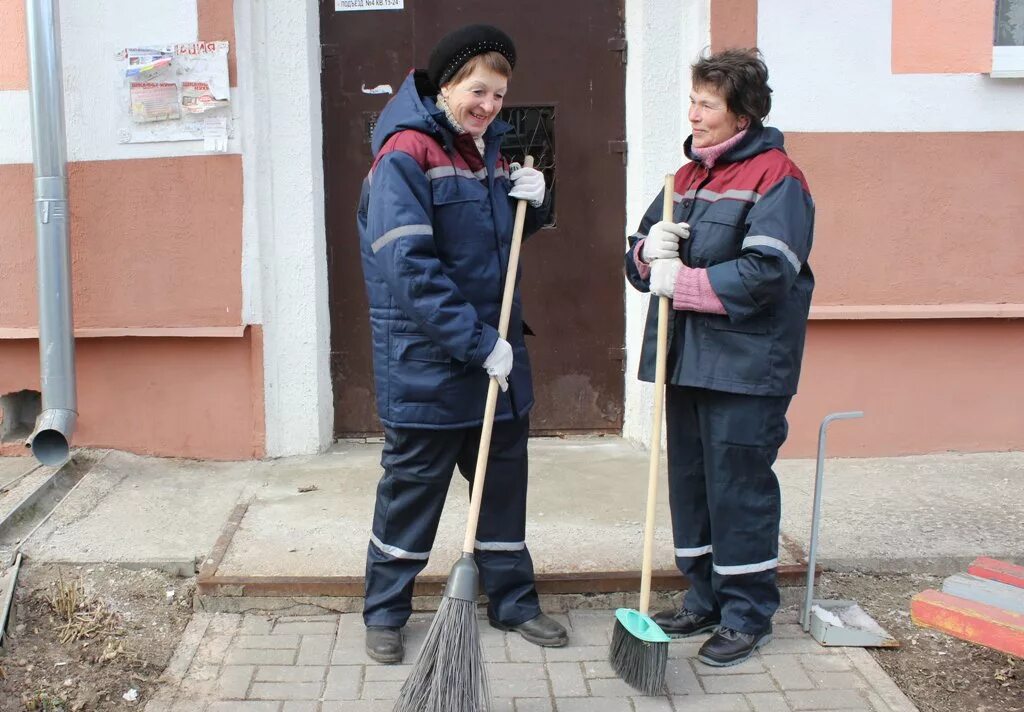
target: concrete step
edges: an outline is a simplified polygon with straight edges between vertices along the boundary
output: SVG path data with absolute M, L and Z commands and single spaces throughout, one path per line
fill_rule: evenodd
M 251 546 L 244 534 L 253 502 L 243 501 L 235 507 L 210 555 L 204 559 L 197 580 L 196 607 L 212 612 L 274 611 L 291 615 L 316 614 L 324 611 L 355 612 L 362 609 L 364 586 L 361 559 L 333 574 L 316 573 L 286 566 L 275 575 L 269 575 L 267 566 L 239 571 L 228 566 L 231 551 L 240 543 Z M 536 572 L 537 588 L 546 611 L 559 612 L 580 608 L 635 607 L 640 586 L 640 571 L 627 568 L 632 559 L 605 559 L 605 566 L 581 566 L 571 558 L 553 561 Z M 457 548 L 435 557 L 424 573 L 417 577 L 413 602 L 414 610 L 437 610 L 447 579 L 447 568 L 461 555 Z M 652 572 L 652 611 L 672 606 L 672 596 L 687 587 L 687 582 L 673 566 L 670 552 L 666 563 Z M 790 554 L 783 552 L 779 572 L 780 586 L 803 586 L 806 580 L 806 563 L 789 558 Z M 581 541 L 568 548 L 576 554 L 588 542 Z M 358 556 L 364 551 L 362 541 L 352 548 Z

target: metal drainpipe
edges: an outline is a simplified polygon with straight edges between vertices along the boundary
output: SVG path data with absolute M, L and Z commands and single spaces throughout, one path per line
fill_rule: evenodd
M 41 371 L 42 411 L 26 444 L 40 462 L 46 465 L 60 465 L 68 459 L 77 419 L 77 409 L 67 192 L 65 119 L 58 0 L 26 0 L 27 37 L 30 78 L 30 98 L 35 184 L 35 216 L 37 243 L 40 365 Z

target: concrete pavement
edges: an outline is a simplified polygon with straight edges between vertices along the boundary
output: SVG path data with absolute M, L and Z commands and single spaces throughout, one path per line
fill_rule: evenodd
M 571 630 L 569 647 L 544 650 L 524 642 L 517 634 L 503 634 L 482 624 L 481 635 L 492 694 L 491 712 L 788 712 L 792 710 L 847 710 L 863 712 L 911 712 L 916 709 L 863 649 L 823 648 L 804 634 L 792 619 L 777 620 L 775 640 L 746 662 L 731 668 L 710 668 L 694 659 L 702 639 L 672 641 L 665 689 L 658 696 L 644 697 L 618 679 L 607 661 L 613 614 L 609 611 L 575 611 L 557 617 Z M 364 629 L 358 614 L 274 618 L 252 615 L 196 613 L 164 677 L 164 687 L 146 704 L 145 712 L 390 712 L 429 624 L 429 615 L 416 614 L 407 627 L 407 664 L 383 667 L 367 658 L 363 650 Z
M 109 562 L 154 566 L 184 573 L 209 554 L 235 504 L 243 498 L 252 501 L 220 568 L 224 575 L 361 575 L 378 475 L 380 445 L 343 443 L 324 455 L 259 462 L 221 463 L 148 458 L 112 451 L 93 465 L 85 480 L 24 548 L 33 559 L 57 562 Z M 896 458 L 828 460 L 819 564 L 833 568 L 865 567 L 874 570 L 922 569 L 938 573 L 953 572 L 979 554 L 1018 561 L 1024 546 L 1024 453 L 934 455 Z M 532 443 L 528 538 L 539 572 L 562 571 L 629 570 L 638 568 L 647 452 L 617 438 L 533 439 Z M 776 463 L 783 494 L 783 530 L 797 554 L 808 545 L 814 465 L 812 460 L 787 460 Z M 465 483 L 456 475 L 428 572 L 444 574 L 457 556 L 467 499 Z M 664 482 L 658 508 L 656 567 L 673 567 Z M 0 460 L 7 473 L 31 462 L 23 457 Z M 0 507 L 18 494 L 0 495 Z M 300 486 L 318 489 L 300 494 Z

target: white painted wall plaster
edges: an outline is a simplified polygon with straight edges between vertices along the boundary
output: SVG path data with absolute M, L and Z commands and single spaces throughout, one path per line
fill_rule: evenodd
M 243 175 L 248 184 L 245 200 L 255 202 L 246 213 L 245 241 L 258 240 L 258 264 L 262 296 L 260 306 L 264 330 L 264 360 L 267 455 L 276 456 L 317 452 L 332 443 L 333 401 L 329 365 L 330 331 L 327 290 L 320 77 L 319 23 L 317 0 L 299 2 L 258 4 L 236 16 L 244 25 L 235 29 L 252 50 L 248 55 L 239 54 L 239 67 L 248 64 L 244 77 L 251 80 L 253 103 L 260 107 L 244 132 L 247 143 L 243 156 Z
M 8 90 L 0 92 L 0 140 L 0 164 L 32 163 L 31 131 L 29 97 L 28 91 Z
M 774 108 L 767 122 L 785 131 L 818 132 L 898 132 L 1021 131 L 1024 112 L 1024 92 L 1020 81 L 990 78 L 986 75 L 959 75 L 891 74 L 892 3 L 887 1 L 853 2 L 846 0 L 817 0 L 813 2 L 794 2 L 790 0 L 759 0 L 758 43 L 769 66 Z
M 239 113 L 245 119 L 236 122 L 236 137 L 240 144 L 242 155 L 243 204 L 242 209 L 242 319 L 245 324 L 262 324 L 262 279 L 260 267 L 260 212 L 259 148 L 267 137 L 258 135 L 257 130 L 267 128 L 266 123 L 254 120 L 254 114 L 248 110 Z M 251 0 L 235 0 L 233 5 L 236 45 L 236 56 L 247 60 L 237 62 L 237 88 L 232 89 L 240 107 L 262 107 L 266 99 L 266 83 L 261 81 L 254 70 L 253 55 L 254 14 Z
M 118 143 L 117 131 L 122 113 L 126 111 L 115 53 L 125 47 L 227 38 L 198 38 L 197 3 L 178 0 L 150 0 L 143 10 L 134 0 L 91 0 L 87 2 L 62 2 L 60 7 L 62 57 L 64 68 L 65 107 L 69 161 L 132 159 L 206 154 L 201 141 L 165 142 L 137 144 Z M 0 164 L 32 163 L 28 90 L 0 91 Z M 229 141 L 228 152 L 239 153 L 241 143 L 236 133 Z M 243 102 L 236 102 L 233 111 L 234 117 L 245 116 L 248 111 Z
M 629 53 L 626 75 L 626 132 L 629 150 L 626 179 L 627 235 L 635 231 L 652 200 L 660 191 L 666 174 L 675 172 L 684 160 L 682 145 L 690 132 L 687 117 L 688 96 L 690 88 L 689 65 L 710 42 L 708 0 L 631 0 L 626 3 L 626 35 Z M 626 282 L 626 349 L 624 437 L 646 445 L 650 438 L 654 388 L 637 380 L 640 351 L 649 296 L 638 292 Z

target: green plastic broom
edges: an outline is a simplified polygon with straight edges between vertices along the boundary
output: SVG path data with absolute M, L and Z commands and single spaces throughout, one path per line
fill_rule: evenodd
M 615 613 L 616 620 L 610 651 L 610 661 L 617 674 L 628 684 L 647 695 L 657 695 L 664 686 L 667 665 L 669 638 L 647 614 L 650 602 L 655 515 L 658 484 L 662 421 L 664 406 L 668 336 L 669 301 L 668 297 L 659 297 L 654 404 L 650 448 L 648 483 L 639 610 L 620 608 Z M 665 176 L 663 203 L 663 221 L 673 221 L 674 175 Z

